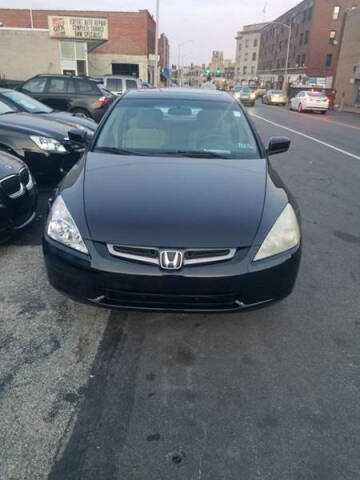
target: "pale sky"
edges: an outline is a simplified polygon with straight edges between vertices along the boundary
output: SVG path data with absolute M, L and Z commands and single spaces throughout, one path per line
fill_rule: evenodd
M 182 63 L 186 65 L 192 63 L 210 63 L 212 50 L 223 50 L 225 58 L 235 59 L 235 36 L 237 31 L 242 29 L 243 25 L 262 22 L 264 18 L 263 9 L 266 2 L 266 21 L 273 20 L 282 13 L 296 5 L 300 0 L 238 0 L 160 0 L 160 31 L 166 33 L 169 39 L 171 51 L 171 63 L 177 63 L 178 44 L 188 40 L 194 41 L 182 46 Z M 2 0 L 0 4 L 2 8 L 64 9 L 93 10 L 136 11 L 140 9 L 148 9 L 151 14 L 155 14 L 155 0 L 100 0 L 30 0 Z

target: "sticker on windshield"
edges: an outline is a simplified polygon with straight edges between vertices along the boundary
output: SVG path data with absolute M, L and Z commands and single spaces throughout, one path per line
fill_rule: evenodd
M 238 144 L 238 149 L 241 150 L 254 150 L 254 146 L 248 143 L 238 143 L 237 146 Z
M 235 117 L 241 117 L 241 112 L 239 111 L 233 111 L 234 118 Z

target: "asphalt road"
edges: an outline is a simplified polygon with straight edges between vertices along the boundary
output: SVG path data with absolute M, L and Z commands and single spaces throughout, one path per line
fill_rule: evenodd
M 272 162 L 297 198 L 302 214 L 304 241 L 302 264 L 295 292 L 283 302 L 261 310 L 238 314 L 207 315 L 120 313 L 79 305 L 55 292 L 47 285 L 40 247 L 40 235 L 48 192 L 43 192 L 39 217 L 34 225 L 0 250 L 0 478 L 7 480 L 131 480 L 202 480 L 358 480 L 360 476 L 360 195 L 360 116 L 336 113 L 324 116 L 291 112 L 284 108 L 259 105 L 249 111 L 264 141 L 273 135 L 288 135 L 292 141 L 290 153 L 273 157 Z

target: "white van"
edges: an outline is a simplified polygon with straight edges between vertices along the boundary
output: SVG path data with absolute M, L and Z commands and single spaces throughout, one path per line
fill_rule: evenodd
M 142 88 L 142 84 L 140 80 L 136 78 L 130 76 L 116 75 L 108 75 L 103 77 L 103 83 L 105 88 L 112 93 L 116 95 L 120 95 L 131 89 L 137 89 Z

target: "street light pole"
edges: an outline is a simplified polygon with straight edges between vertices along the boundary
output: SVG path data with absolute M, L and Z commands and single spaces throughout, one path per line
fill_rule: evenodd
M 159 30 L 159 0 L 156 0 L 156 22 L 155 43 L 155 53 L 154 74 L 154 86 L 156 87 L 160 86 L 159 85 L 158 56 L 159 50 L 158 46 Z
M 266 29 L 268 25 L 275 24 L 280 25 L 287 28 L 289 33 L 288 35 L 287 50 L 285 66 L 284 71 L 284 75 L 283 90 L 286 94 L 286 88 L 289 82 L 288 80 L 288 76 L 289 56 L 290 52 L 291 34 L 292 32 L 291 27 L 292 26 L 287 24 L 279 22 L 269 22 L 267 26 L 266 25 Z
M 194 41 L 192 40 L 188 40 L 183 42 L 178 45 L 178 62 L 179 82 L 179 86 L 182 86 L 182 70 L 180 65 L 181 59 L 181 47 L 188 43 L 192 43 Z
M 290 52 L 291 32 L 291 25 L 288 26 L 289 31 L 287 49 L 286 60 L 285 67 L 284 78 L 283 89 L 284 93 L 287 93 L 287 89 L 289 84 L 288 72 L 289 56 Z

